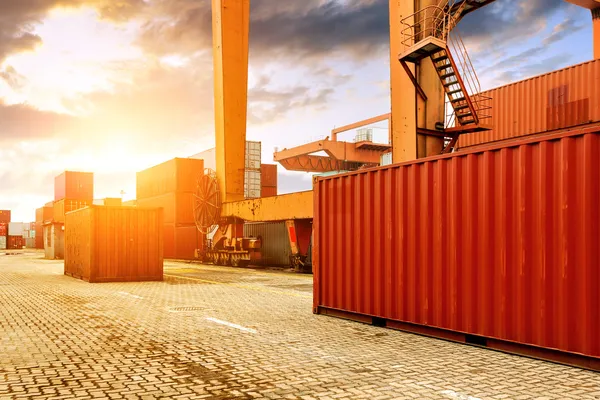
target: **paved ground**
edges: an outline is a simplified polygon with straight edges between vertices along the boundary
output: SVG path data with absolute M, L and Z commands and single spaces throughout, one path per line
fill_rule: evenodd
M 62 275 L 63 263 L 41 260 L 39 253 L 19 256 L 0 256 L 0 399 L 33 398 L 201 398 L 224 399 L 282 398 L 321 399 L 353 398 L 360 399 L 600 399 L 600 375 L 595 373 L 321 316 L 311 314 L 311 276 L 171 263 L 166 267 L 167 281 L 159 283 L 102 284 L 91 285 Z

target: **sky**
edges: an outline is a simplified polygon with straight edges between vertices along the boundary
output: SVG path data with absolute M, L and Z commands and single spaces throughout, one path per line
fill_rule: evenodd
M 210 0 L 0 0 L 0 208 L 13 210 L 13 221 L 34 221 L 36 209 L 53 200 L 54 177 L 66 170 L 95 172 L 95 198 L 119 197 L 123 190 L 125 200 L 135 198 L 135 172 L 175 157 L 187 157 L 214 146 Z M 262 141 L 264 163 L 272 162 L 274 148 L 292 147 L 326 137 L 334 127 L 389 112 L 389 35 L 388 0 L 251 0 L 249 104 L 247 139 Z M 590 12 L 560 0 L 499 0 L 463 18 L 458 28 L 468 48 L 484 90 L 592 59 Z M 288 172 L 279 167 L 279 193 L 311 189 L 310 174 Z M 388 137 L 383 125 L 376 125 L 376 137 Z

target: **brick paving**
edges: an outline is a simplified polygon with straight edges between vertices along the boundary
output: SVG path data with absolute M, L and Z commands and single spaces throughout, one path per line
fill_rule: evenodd
M 40 260 L 40 253 L 0 257 L 0 399 L 70 399 L 74 398 L 143 399 L 169 398 L 178 399 L 364 399 L 600 399 L 600 374 L 582 370 L 312 314 L 311 309 L 311 280 L 309 276 L 186 264 L 167 263 L 165 282 L 149 283 L 89 284 L 62 275 L 62 262 Z

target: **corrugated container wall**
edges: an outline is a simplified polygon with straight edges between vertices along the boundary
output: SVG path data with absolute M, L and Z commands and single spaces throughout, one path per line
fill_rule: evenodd
M 54 208 L 45 206 L 40 208 L 36 209 L 36 223 L 40 223 L 49 222 L 53 219 L 53 214 Z
M 494 130 L 461 135 L 458 143 L 458 147 L 466 147 L 494 141 L 543 132 L 587 123 L 600 121 L 600 60 L 595 60 L 487 91 L 483 93 L 492 98 L 491 105 L 492 125 Z
M 391 165 L 393 162 L 392 157 L 392 153 L 390 152 L 391 153 L 386 153 L 381 155 L 380 158 L 380 166 L 384 166 Z
M 63 199 L 54 202 L 53 215 L 53 222 L 64 223 L 65 221 L 65 214 L 69 212 L 77 210 L 83 208 L 87 206 L 92 205 L 92 200 L 82 201 L 84 200 L 67 200 Z
M 244 191 L 244 196 L 246 199 L 257 198 L 261 197 L 261 173 L 260 169 L 256 170 L 245 170 Z
M 250 141 L 246 141 L 245 160 L 245 169 L 250 170 L 260 170 L 261 168 L 262 150 L 262 146 L 261 142 Z
M 8 223 L 0 223 L 0 236 L 8 236 Z
M 261 254 L 261 260 L 253 261 L 253 263 L 258 265 L 279 266 L 286 266 L 290 265 L 291 248 L 287 230 L 285 222 L 252 223 L 248 223 L 244 224 L 244 237 L 262 237 Z
M 395 321 L 512 342 L 589 356 L 600 362 L 600 181 L 600 133 L 579 131 L 520 141 L 483 151 L 458 153 L 335 177 L 319 179 L 315 185 L 314 254 L 314 308 L 319 312 L 342 310 L 354 315 L 373 316 Z
M 181 226 L 165 223 L 164 228 L 164 258 L 168 259 L 187 260 L 195 260 L 195 251 L 204 248 L 203 240 L 204 242 L 203 236 L 198 230 L 195 225 L 187 226 Z
M 125 207 L 92 206 L 66 214 L 65 245 L 65 274 L 91 282 L 154 281 L 163 279 L 163 230 L 162 211 L 158 209 L 149 209 Z
M 8 235 L 13 236 L 22 236 L 25 230 L 25 224 L 20 222 L 12 222 L 8 224 Z
M 0 223 L 10 223 L 11 221 L 11 211 L 9 210 L 0 210 Z
M 7 237 L 5 236 L 0 236 L 0 250 L 6 250 L 7 248 Z
M 93 173 L 66 171 L 55 178 L 55 184 L 54 188 L 55 192 L 55 201 L 65 199 L 74 200 L 91 201 L 93 200 L 94 186 L 94 177 Z
M 261 183 L 263 187 L 277 187 L 278 181 L 277 168 L 277 164 L 261 164 Z
M 203 160 L 197 159 L 190 159 L 176 158 L 137 173 L 136 186 L 138 200 L 148 198 L 159 196 L 174 192 L 195 192 L 198 179 L 204 174 L 204 164 Z

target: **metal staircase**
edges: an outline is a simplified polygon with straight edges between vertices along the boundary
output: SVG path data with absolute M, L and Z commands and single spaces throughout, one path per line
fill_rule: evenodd
M 481 87 L 469 56 L 460 35 L 456 32 L 450 33 L 464 15 L 492 2 L 494 0 L 442 0 L 438 6 L 429 6 L 402 20 L 401 40 L 404 50 L 399 56 L 399 60 L 415 85 L 419 94 L 427 99 L 407 63 L 418 63 L 425 58 L 430 58 L 434 65 L 445 92 L 451 115 L 446 118 L 445 125 L 445 131 L 453 140 L 452 147 L 459 134 L 491 129 L 485 123 L 490 117 L 490 98 L 481 95 Z

